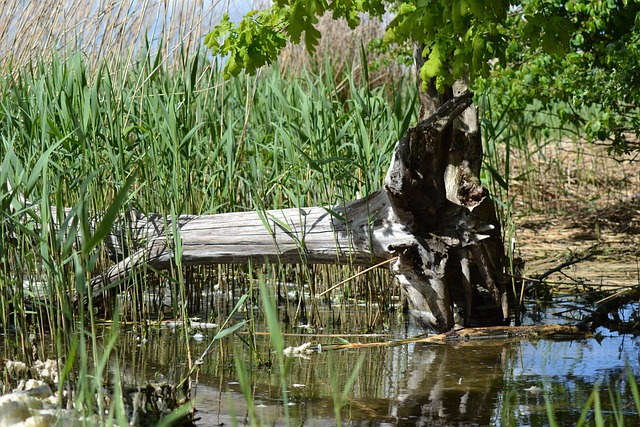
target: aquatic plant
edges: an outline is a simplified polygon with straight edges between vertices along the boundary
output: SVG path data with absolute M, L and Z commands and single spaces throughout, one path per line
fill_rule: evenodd
M 626 381 L 621 381 L 621 384 L 606 384 L 607 392 L 603 398 L 602 393 L 603 384 L 599 382 L 595 384 L 586 401 L 575 424 L 578 427 L 585 425 L 608 426 L 615 425 L 619 427 L 627 425 L 634 425 L 640 412 L 640 396 L 638 389 L 637 381 L 630 367 L 627 367 L 626 376 Z M 553 405 L 549 396 L 545 396 L 545 405 L 550 426 L 554 427 L 558 425 Z M 625 398 L 621 393 L 625 392 Z

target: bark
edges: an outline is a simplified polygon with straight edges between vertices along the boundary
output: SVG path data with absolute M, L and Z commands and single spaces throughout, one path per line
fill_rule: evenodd
M 443 198 L 466 211 L 476 224 L 469 226 L 476 235 L 481 234 L 483 238 L 470 245 L 459 245 L 455 251 L 452 247 L 446 248 L 446 266 L 428 269 L 439 279 L 428 278 L 426 286 L 414 286 L 407 291 L 417 316 L 426 321 L 427 326 L 433 323 L 434 306 L 451 306 L 451 301 L 463 315 L 464 326 L 481 323 L 493 324 L 508 323 L 511 312 L 510 303 L 512 299 L 508 291 L 506 277 L 503 273 L 504 257 L 504 248 L 494 205 L 487 192 L 482 186 L 479 178 L 483 155 L 481 135 L 477 108 L 471 104 L 456 118 L 451 127 L 443 131 L 431 157 L 433 162 L 430 173 L 434 182 L 433 186 L 439 198 Z M 457 80 L 453 86 L 446 87 L 440 92 L 436 89 L 435 78 L 423 83 L 418 76 L 421 107 L 419 119 L 423 120 L 437 113 L 442 106 L 466 93 L 468 85 L 466 79 Z M 424 63 L 423 46 L 417 45 L 415 49 L 416 68 L 418 73 Z M 474 313 L 485 303 L 487 292 L 495 306 L 484 313 Z M 445 317 L 447 327 L 451 320 L 450 314 L 440 310 Z M 443 253 L 441 248 L 432 248 L 431 254 Z
M 406 294 L 412 313 L 425 328 L 441 332 L 451 329 L 455 323 L 454 307 L 463 307 L 465 324 L 470 325 L 472 317 L 481 318 L 471 309 L 478 304 L 479 287 L 486 288 L 497 305 L 503 308 L 499 316 L 488 323 L 502 323 L 508 315 L 505 292 L 497 277 L 502 252 L 495 250 L 500 243 L 492 206 L 479 182 L 479 157 L 477 123 L 474 130 L 462 130 L 459 125 L 452 127 L 454 120 L 472 104 L 472 93 L 464 92 L 441 105 L 436 111 L 413 128 L 398 142 L 382 189 L 360 200 L 329 209 L 317 207 L 271 211 L 178 217 L 175 221 L 158 214 L 142 215 L 132 211 L 117 223 L 105 244 L 105 249 L 117 262 L 102 275 L 94 279 L 93 288 L 94 298 L 99 298 L 101 292 L 147 266 L 157 269 L 199 264 L 263 262 L 299 263 L 327 263 L 372 265 L 398 256 L 390 267 Z M 470 117 L 478 117 L 473 109 Z

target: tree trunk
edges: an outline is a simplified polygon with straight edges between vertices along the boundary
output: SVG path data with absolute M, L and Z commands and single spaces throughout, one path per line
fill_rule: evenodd
M 451 295 L 458 310 L 462 309 L 465 326 L 470 326 L 471 322 L 492 324 L 507 323 L 510 315 L 510 295 L 507 289 L 507 278 L 503 273 L 504 247 L 494 205 L 487 192 L 481 185 L 480 176 L 483 152 L 477 107 L 470 105 L 453 121 L 453 126 L 442 133 L 437 162 L 433 168 L 434 179 L 438 181 L 437 190 L 440 197 L 445 197 L 450 202 L 467 210 L 477 224 L 471 227 L 475 233 L 483 233 L 482 240 L 475 244 L 448 249 L 446 280 Z M 466 79 L 457 80 L 453 86 L 445 86 L 441 93 L 436 88 L 435 78 L 423 83 L 418 75 L 425 61 L 422 55 L 425 46 L 415 45 L 415 57 L 420 97 L 420 111 L 419 118 L 421 122 L 436 113 L 441 106 L 453 99 L 467 93 L 468 85 Z M 446 295 L 438 291 L 444 305 L 450 305 Z M 495 306 L 487 306 L 487 292 Z M 474 313 L 482 306 L 484 313 Z M 439 285 L 434 288 L 438 290 L 443 287 Z M 434 293 L 427 289 L 426 294 Z M 420 302 L 420 295 L 415 301 Z
M 397 145 L 382 189 L 362 199 L 329 209 L 322 207 L 195 216 L 187 215 L 178 217 L 174 224 L 166 217 L 156 214 L 146 216 L 133 212 L 118 221 L 105 244 L 106 251 L 118 261 L 102 275 L 93 280 L 94 299 L 106 288 L 147 265 L 157 269 L 169 269 L 179 256 L 180 265 L 259 262 L 356 264 L 371 265 L 396 257 L 390 267 L 406 294 L 413 314 L 422 326 L 442 333 L 454 327 L 454 306 L 463 308 L 465 326 L 482 317 L 471 309 L 478 303 L 478 287 L 488 290 L 492 300 L 503 310 L 489 323 L 502 323 L 508 316 L 506 293 L 497 276 L 501 261 L 501 245 L 492 206 L 478 179 L 481 152 L 477 128 L 466 133 L 452 123 L 465 110 L 463 117 L 477 117 L 474 108 L 470 114 L 468 108 L 472 103 L 472 93 L 465 92 L 450 99 L 415 127 L 408 130 Z

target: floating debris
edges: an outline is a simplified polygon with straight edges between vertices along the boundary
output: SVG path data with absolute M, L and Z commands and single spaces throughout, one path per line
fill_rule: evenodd
M 296 357 L 300 358 L 309 359 L 308 355 L 320 352 L 320 346 L 315 344 L 315 347 L 312 343 L 308 342 L 296 347 L 292 346 L 288 347 L 283 350 L 283 354 L 288 357 Z
M 206 322 L 192 321 L 188 322 L 188 326 L 195 329 L 204 329 L 202 330 L 210 329 L 214 329 L 219 327 L 218 323 Z M 184 322 L 180 321 L 165 321 L 160 324 L 164 327 L 171 328 L 176 328 L 184 326 Z

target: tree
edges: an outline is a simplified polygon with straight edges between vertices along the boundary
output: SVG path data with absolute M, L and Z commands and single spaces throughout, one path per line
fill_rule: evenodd
M 499 96 L 495 97 L 497 102 L 510 103 L 511 111 L 520 112 L 526 108 L 544 110 L 555 114 L 561 126 L 572 124 L 584 132 L 583 136 L 608 143 L 610 150 L 619 154 L 632 152 L 640 149 L 640 20 L 640 2 L 623 0 L 596 1 L 576 0 L 561 2 L 523 1 L 507 19 L 505 24 L 510 36 L 505 48 L 505 60 L 492 68 L 480 86 L 492 88 Z M 588 109 L 596 110 L 597 114 L 588 113 Z

